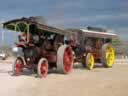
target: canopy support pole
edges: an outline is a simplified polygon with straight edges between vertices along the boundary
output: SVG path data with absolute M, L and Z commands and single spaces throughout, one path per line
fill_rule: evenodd
M 1 45 L 4 46 L 4 30 L 2 30 L 2 36 L 1 34 L 2 38 L 1 37 L 2 41 L 1 39 L 2 43 Z
M 27 43 L 29 43 L 29 37 L 30 39 L 29 35 L 30 37 L 29 33 L 30 29 L 29 31 L 29 24 L 27 24 Z
M 16 34 L 17 26 L 17 22 L 15 25 L 14 35 L 14 39 L 15 43 L 17 41 L 16 37 L 17 39 Z

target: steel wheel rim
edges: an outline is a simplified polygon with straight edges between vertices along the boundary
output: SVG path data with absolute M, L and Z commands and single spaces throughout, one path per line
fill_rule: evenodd
M 46 60 L 42 62 L 40 68 L 42 77 L 47 77 L 48 71 L 48 62 Z
M 105 56 L 108 67 L 112 67 L 113 63 L 114 65 L 115 55 L 114 48 L 110 47 L 109 46 L 106 50 Z
M 67 73 L 71 72 L 73 65 L 73 58 L 72 49 L 69 47 L 65 49 L 64 54 L 64 59 L 63 57 L 64 61 L 63 64 L 64 62 L 64 71 Z

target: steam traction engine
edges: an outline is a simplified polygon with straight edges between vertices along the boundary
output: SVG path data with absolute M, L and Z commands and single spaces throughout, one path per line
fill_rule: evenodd
M 117 35 L 106 30 L 99 28 L 92 27 L 88 27 L 85 29 L 67 29 L 69 30 L 73 32 L 74 32 L 74 36 L 73 34 L 74 40 L 72 41 L 76 41 L 76 42 L 73 47 L 72 47 L 75 54 L 74 57 L 74 61 L 76 62 L 80 62 L 82 63 L 84 67 L 88 68 L 90 70 L 94 68 L 94 64 L 99 63 L 99 64 L 103 64 L 104 67 L 108 67 L 108 68 L 113 66 L 115 58 L 115 51 L 112 45 L 112 38 L 116 38 L 117 36 Z
M 34 18 L 21 18 L 23 19 L 18 19 L 14 20 L 4 23 L 4 28 L 17 31 L 20 31 L 21 33 L 18 37 L 18 42 L 16 42 L 16 46 L 23 49 L 22 50 L 23 55 L 19 55 L 16 59 L 14 64 L 13 65 L 13 73 L 14 75 L 18 75 L 22 73 L 23 69 L 26 68 L 33 70 L 37 73 L 39 77 L 46 77 L 48 73 L 48 70 L 52 68 L 56 68 L 60 73 L 66 73 L 64 74 L 70 73 L 73 67 L 73 58 L 72 49 L 69 45 L 65 44 L 64 36 L 69 35 L 71 35 L 71 32 L 66 31 L 56 28 L 52 27 L 42 24 L 38 23 L 38 21 Z

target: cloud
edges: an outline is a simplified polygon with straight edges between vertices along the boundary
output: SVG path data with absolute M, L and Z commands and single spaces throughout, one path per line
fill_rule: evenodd
M 118 29 L 117 27 L 117 32 L 118 34 L 122 34 L 123 33 L 124 34 L 128 34 L 128 27 L 119 27 Z
M 88 16 L 74 17 L 59 19 L 58 18 L 53 20 L 49 19 L 48 22 L 48 23 L 52 25 L 53 24 L 57 24 L 55 25 L 62 24 L 68 24 L 73 23 L 88 22 L 94 22 L 108 20 L 111 22 L 111 20 L 117 20 L 117 21 L 122 19 L 125 20 L 126 19 L 127 21 L 128 17 L 128 13 L 121 13 L 117 15 L 109 15 L 111 14 L 107 15 L 102 15 Z
M 111 14 L 107 15 L 96 16 L 96 19 L 128 19 L 128 13 L 121 13 L 114 15 L 109 15 Z
M 120 13 L 116 15 L 111 14 L 103 15 L 105 14 L 101 15 L 89 16 L 73 17 L 68 18 L 60 19 L 49 20 L 48 23 L 52 25 L 59 26 L 61 25 L 65 27 L 70 27 L 68 26 L 72 27 L 76 28 L 76 27 L 78 28 L 85 27 L 86 24 L 88 27 L 88 25 L 100 27 L 114 30 L 115 34 L 116 32 L 117 34 L 120 38 L 124 40 L 128 40 L 128 36 L 127 38 L 128 32 L 128 27 L 127 29 L 128 22 L 126 22 L 128 19 L 128 13 Z M 83 24 L 84 26 L 82 26 Z
M 126 27 L 119 27 L 121 28 L 117 28 L 116 31 L 117 35 L 123 40 L 128 40 L 128 28 Z

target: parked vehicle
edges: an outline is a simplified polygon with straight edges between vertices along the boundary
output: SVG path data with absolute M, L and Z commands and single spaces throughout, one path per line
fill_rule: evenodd
M 6 53 L 4 51 L 0 51 L 0 58 L 1 60 L 5 60 L 7 57 Z
M 52 27 L 47 25 L 41 24 L 38 22 L 37 22 L 35 18 L 20 18 L 22 19 L 17 19 L 9 21 L 4 23 L 4 28 L 21 32 L 21 33 L 18 38 L 19 38 L 18 42 L 16 42 L 16 46 L 20 48 L 22 48 L 23 55 L 18 54 L 20 55 L 16 58 L 14 65 L 13 63 L 13 74 L 18 75 L 22 73 L 23 69 L 23 68 L 27 68 L 33 70 L 37 73 L 39 77 L 46 77 L 48 73 L 48 70 L 52 68 L 56 68 L 58 71 L 58 72 L 67 74 L 71 72 L 73 67 L 73 58 L 72 49 L 70 45 L 65 44 L 64 37 L 72 34 L 72 32 L 68 32 L 68 31 Z
M 80 62 L 82 63 L 84 67 L 86 67 L 90 70 L 94 68 L 94 64 L 96 63 L 100 63 L 103 64 L 104 67 L 112 67 L 114 63 L 115 57 L 115 51 L 112 45 L 112 38 L 116 38 L 117 36 L 117 35 L 106 30 L 105 30 L 98 28 L 89 27 L 85 29 L 67 29 L 69 30 L 73 32 L 74 32 L 73 38 L 75 39 L 71 41 L 75 41 L 72 47 L 75 54 L 75 61 Z

